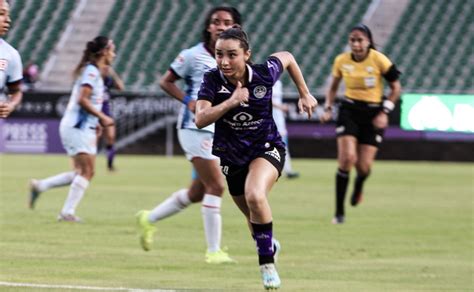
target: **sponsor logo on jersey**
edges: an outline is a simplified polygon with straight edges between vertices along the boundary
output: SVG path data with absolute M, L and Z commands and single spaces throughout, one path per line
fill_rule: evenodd
M 0 70 L 6 70 L 6 69 L 8 65 L 8 61 L 5 59 L 0 59 Z
M 342 70 L 349 72 L 352 72 L 354 70 L 354 66 L 351 64 L 342 64 Z
M 256 87 L 255 87 L 253 91 L 253 93 L 255 97 L 261 99 L 259 98 L 263 98 L 266 95 L 267 91 L 266 87 L 261 85 L 260 85 Z
M 248 113 L 244 112 L 241 112 L 235 115 L 234 115 L 232 119 L 235 121 L 242 122 L 246 122 L 251 121 L 253 120 L 253 116 Z

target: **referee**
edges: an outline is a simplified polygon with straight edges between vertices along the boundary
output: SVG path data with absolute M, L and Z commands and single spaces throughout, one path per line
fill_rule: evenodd
M 333 224 L 343 224 L 345 219 L 344 203 L 351 170 L 354 165 L 357 172 L 351 198 L 351 205 L 355 206 L 362 201 L 363 185 L 369 174 L 378 149 L 383 140 L 384 130 L 388 124 L 388 116 L 393 109 L 401 91 L 401 85 L 399 81 L 400 73 L 392 62 L 383 54 L 376 50 L 370 29 L 365 24 L 358 24 L 351 29 L 349 36 L 349 44 L 351 51 L 338 55 L 335 59 L 332 71 L 332 81 L 326 95 L 325 111 L 320 119 L 322 123 L 331 119 L 334 101 L 341 79 L 343 79 L 346 89 L 340 108 L 336 127 L 338 155 L 338 168 L 336 176 L 336 205 L 335 216 L 332 221 Z M 387 97 L 383 96 L 383 78 L 391 88 Z

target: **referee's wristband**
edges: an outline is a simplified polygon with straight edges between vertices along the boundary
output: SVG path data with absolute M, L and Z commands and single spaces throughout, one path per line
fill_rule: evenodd
M 383 109 L 381 110 L 387 114 L 388 114 L 394 110 L 395 106 L 395 105 L 392 101 L 387 99 L 388 100 L 384 100 L 382 105 Z
M 186 95 L 183 99 L 183 101 L 182 99 L 183 104 L 188 105 L 188 104 L 192 99 L 193 98 L 189 95 Z

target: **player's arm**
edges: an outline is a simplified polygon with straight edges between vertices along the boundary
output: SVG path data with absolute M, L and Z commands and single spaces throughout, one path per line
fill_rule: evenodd
M 11 83 L 7 84 L 9 93 L 8 95 L 10 99 L 6 102 L 0 102 L 0 118 L 5 118 L 9 116 L 10 114 L 21 102 L 23 94 L 21 90 L 21 80 Z
M 188 109 L 194 112 L 195 108 L 196 101 L 192 100 L 190 96 L 188 96 L 176 85 L 176 81 L 182 78 L 176 75 L 172 70 L 168 70 L 165 74 L 160 80 L 159 84 L 162 89 L 168 94 L 179 101 L 188 106 Z
M 213 106 L 211 102 L 207 100 L 198 100 L 196 104 L 196 108 L 195 123 L 198 128 L 203 128 L 213 123 L 223 116 L 225 113 L 231 109 L 241 105 L 247 103 L 249 98 L 249 93 L 248 88 L 242 87 L 242 85 L 239 81 L 236 88 L 228 99 L 217 105 Z
M 89 84 L 85 84 L 81 86 L 79 96 L 78 103 L 84 110 L 93 115 L 99 118 L 100 124 L 105 127 L 110 126 L 112 126 L 114 123 L 113 119 L 106 115 L 101 111 L 99 111 L 94 108 L 90 99 L 90 97 L 92 94 L 92 88 Z
M 114 88 L 120 91 L 121 91 L 125 90 L 125 86 L 123 81 L 122 80 L 118 75 L 115 70 L 111 67 L 109 67 L 109 73 L 113 80 L 114 84 Z
M 283 69 L 289 70 L 288 72 L 293 81 L 296 86 L 300 96 L 298 103 L 300 113 L 307 112 L 309 119 L 317 105 L 317 101 L 311 94 L 307 86 L 300 68 L 293 55 L 289 52 L 283 51 L 285 52 L 278 52 L 271 55 L 278 58 L 282 64 Z

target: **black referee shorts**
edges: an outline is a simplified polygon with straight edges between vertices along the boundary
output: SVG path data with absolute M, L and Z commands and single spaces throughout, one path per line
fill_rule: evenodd
M 384 134 L 384 129 L 379 129 L 374 127 L 372 122 L 375 116 L 381 111 L 381 107 L 373 107 L 347 104 L 343 102 L 340 107 L 337 122 L 336 133 L 337 137 L 348 135 L 356 137 L 359 144 L 365 144 L 372 145 L 376 147 L 380 146 L 383 140 Z

